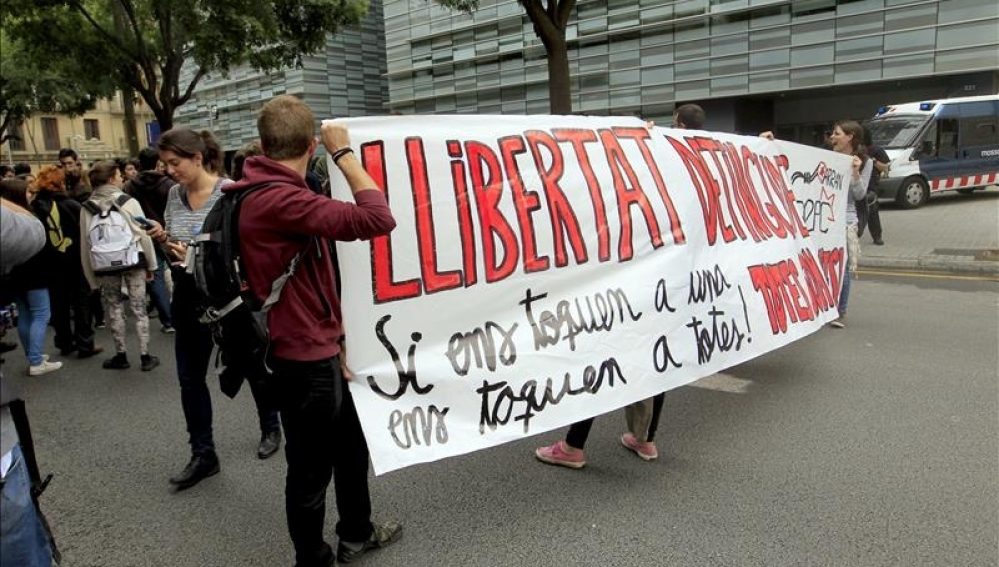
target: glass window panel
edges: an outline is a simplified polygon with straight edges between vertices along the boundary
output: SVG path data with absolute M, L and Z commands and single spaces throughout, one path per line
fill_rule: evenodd
M 754 29 L 776 25 L 790 23 L 791 19 L 791 13 L 790 6 L 786 3 L 780 2 L 778 6 L 772 6 L 753 9 L 751 13 L 750 28 Z M 753 1 L 754 6 L 764 2 Z
M 989 0 L 940 0 L 938 9 L 939 17 L 939 24 L 943 24 L 981 18 L 990 18 L 994 21 L 999 15 L 999 5 Z M 985 37 L 996 38 L 995 24 L 993 24 L 991 35 Z
M 579 61 L 579 69 L 581 73 L 584 73 L 596 71 L 606 71 L 608 68 L 608 58 L 605 54 L 604 56 L 581 58 Z
M 608 86 L 608 74 L 600 73 L 598 74 L 594 74 L 583 76 L 579 78 L 581 92 L 584 93 L 597 89 L 606 89 Z
M 805 24 L 797 24 L 792 27 L 792 45 L 802 45 L 825 41 L 834 41 L 835 27 L 827 21 L 822 21 Z
M 793 68 L 827 63 L 831 63 L 834 58 L 834 45 L 830 44 L 813 46 L 793 48 L 791 55 L 791 65 Z
M 710 76 L 710 60 L 697 60 L 699 61 L 681 62 L 675 63 L 675 72 L 677 80 L 683 81 L 692 79 L 707 78 Z
M 660 64 L 672 62 L 673 58 L 673 46 L 671 45 L 643 48 L 640 50 L 641 63 L 643 66 Z
M 740 34 L 718 38 L 711 39 L 711 55 L 714 57 L 744 53 L 749 49 L 748 34 Z
M 674 86 L 672 82 L 667 84 L 655 85 L 650 86 L 646 85 L 643 86 L 642 93 L 643 101 L 650 102 L 659 102 L 663 100 L 672 100 L 675 95 Z
M 877 80 L 882 78 L 881 71 L 881 59 L 838 64 L 837 63 L 835 73 L 837 83 L 844 83 L 866 81 Z
M 641 104 L 641 89 L 636 88 L 622 89 L 611 92 L 611 99 L 616 108 L 620 108 L 624 106 L 637 106 Z
M 936 30 L 931 28 L 890 34 L 886 34 L 884 38 L 884 50 L 885 54 L 897 54 L 908 53 L 920 50 L 929 50 L 935 47 Z
M 779 71 L 777 72 L 757 73 L 750 76 L 751 89 L 754 91 L 778 91 L 790 88 L 789 71 Z
M 883 31 L 883 19 L 881 14 L 865 14 L 861 16 L 845 17 L 837 19 L 836 30 L 836 37 L 841 40 L 862 35 L 877 33 Z
M 625 87 L 639 85 L 641 82 L 641 72 L 638 68 L 620 71 L 612 71 L 610 78 L 610 85 L 613 87 Z
M 837 60 L 844 60 L 876 57 L 880 57 L 882 53 L 882 36 L 878 35 L 853 39 L 847 39 L 838 41 L 835 47 Z
M 717 58 L 711 60 L 711 71 L 712 75 L 719 75 L 742 74 L 747 73 L 749 69 L 749 57 L 745 55 L 741 55 L 733 57 Z
M 871 10 L 875 10 L 884 6 L 884 0 L 837 0 L 837 13 L 842 15 L 845 14 L 854 14 L 859 12 L 863 12 Z M 880 19 L 880 16 L 873 16 L 876 17 Z
M 972 48 L 936 53 L 935 71 L 941 73 L 958 71 L 962 70 L 993 69 L 999 68 L 999 53 L 994 46 L 985 46 Z
M 755 31 L 751 33 L 750 40 L 750 50 L 757 50 L 775 47 L 782 47 L 790 45 L 791 40 L 789 27 L 783 27 L 781 28 Z
M 780 49 L 776 50 L 764 51 L 750 54 L 750 68 L 756 70 L 783 68 L 787 68 L 790 64 L 790 50 L 786 49 Z
M 661 30 L 657 30 L 655 31 L 643 32 L 640 42 L 643 48 L 647 46 L 653 46 L 667 44 L 671 44 L 673 40 L 673 35 L 671 31 Z
M 605 112 L 609 105 L 608 93 L 605 91 L 595 93 L 582 93 L 580 96 L 580 106 L 579 110 L 584 112 L 599 113 Z
M 911 4 L 903 8 L 886 11 L 884 15 L 885 27 L 885 31 L 895 31 L 927 26 L 935 26 L 937 23 L 937 6 L 932 3 L 921 5 L 919 3 Z
M 710 82 L 707 80 L 701 80 L 697 81 L 693 81 L 677 83 L 675 87 L 676 93 L 675 97 L 678 99 L 692 99 L 705 98 L 710 96 Z
M 747 92 L 749 83 L 748 76 L 744 75 L 737 76 L 711 79 L 711 88 L 712 94 L 733 94 Z
M 791 74 L 791 86 L 794 88 L 807 87 L 826 86 L 834 84 L 833 68 L 828 66 L 803 69 L 792 69 Z
M 978 45 L 986 38 L 990 38 L 993 43 L 999 41 L 999 6 L 997 6 L 997 19 L 980 22 L 966 22 L 960 25 L 942 26 L 937 29 L 936 49 L 942 49 Z
M 663 65 L 656 67 L 646 67 L 641 70 L 641 80 L 643 85 L 651 85 L 665 83 L 671 83 L 674 77 L 672 65 Z

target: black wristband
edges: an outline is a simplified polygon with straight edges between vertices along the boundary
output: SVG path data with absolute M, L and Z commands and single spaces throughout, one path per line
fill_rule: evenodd
M 335 165 L 338 165 L 338 161 L 343 157 L 348 154 L 352 154 L 353 152 L 352 148 L 346 147 L 347 148 L 342 148 L 334 152 L 331 157 Z

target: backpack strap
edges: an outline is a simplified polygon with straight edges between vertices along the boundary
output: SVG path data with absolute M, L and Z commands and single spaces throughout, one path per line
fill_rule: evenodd
M 103 213 L 102 209 L 98 203 L 92 200 L 87 200 L 81 205 L 86 209 L 94 215 L 99 215 Z

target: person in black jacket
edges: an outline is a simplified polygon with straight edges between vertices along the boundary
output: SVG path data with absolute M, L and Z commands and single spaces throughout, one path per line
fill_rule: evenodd
M 32 196 L 31 205 L 32 211 L 46 227 L 47 239 L 43 252 L 54 271 L 54 275 L 48 283 L 52 315 L 51 321 L 55 331 L 55 345 L 63 356 L 77 352 L 78 358 L 89 358 L 104 350 L 95 344 L 91 315 L 89 286 L 83 275 L 80 252 L 80 215 L 81 205 L 66 194 L 65 176 L 62 170 L 55 166 L 45 166 L 40 171 L 31 191 Z

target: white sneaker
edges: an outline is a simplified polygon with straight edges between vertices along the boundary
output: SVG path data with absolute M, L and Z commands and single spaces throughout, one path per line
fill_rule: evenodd
M 43 360 L 41 364 L 29 367 L 29 376 L 39 376 L 60 369 L 62 366 L 62 362 L 51 362 L 47 360 Z

